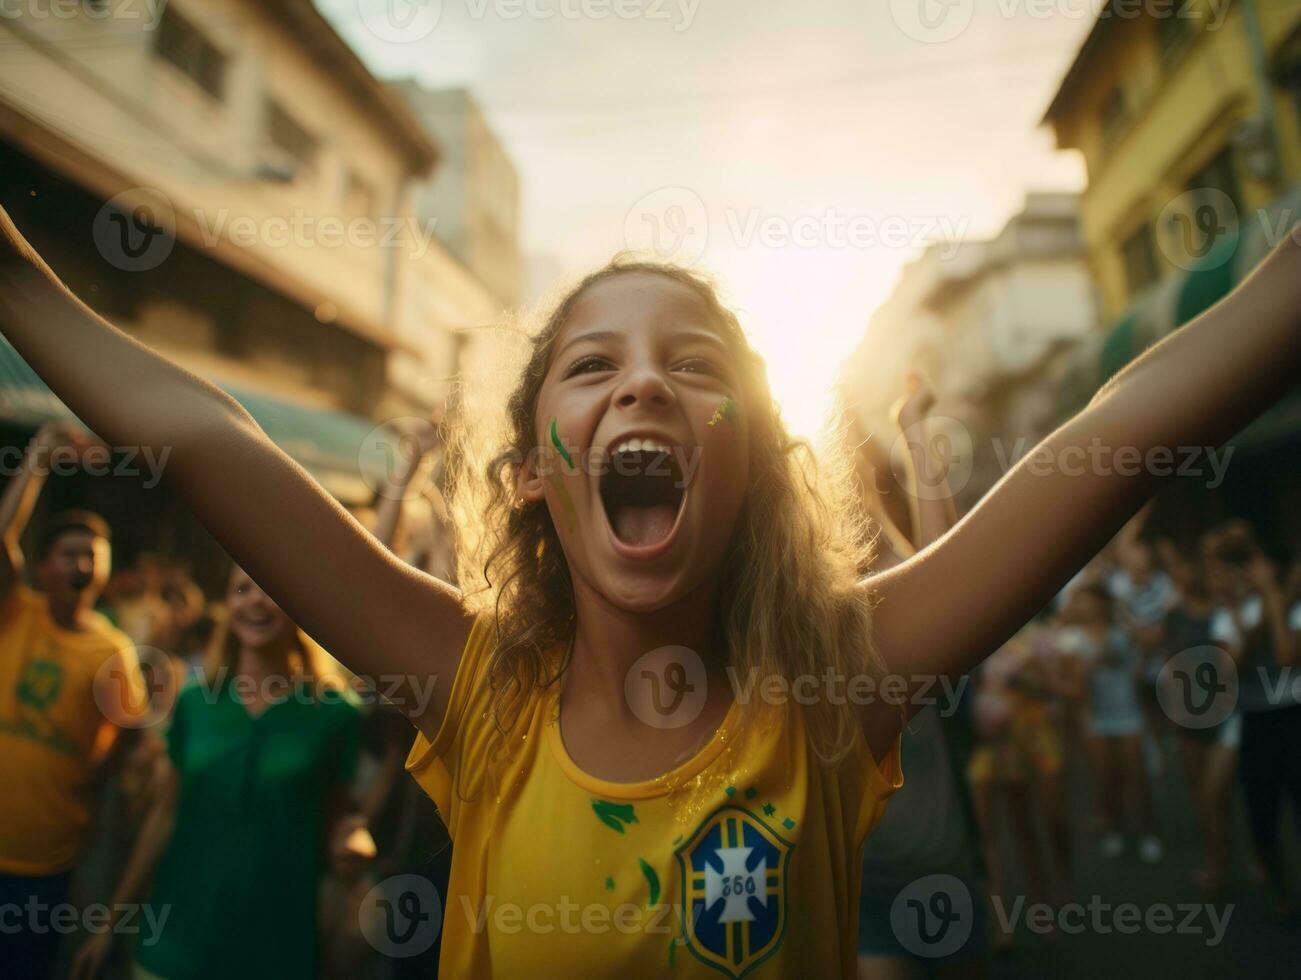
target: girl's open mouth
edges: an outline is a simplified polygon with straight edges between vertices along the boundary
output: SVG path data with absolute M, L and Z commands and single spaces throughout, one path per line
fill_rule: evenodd
M 668 449 L 657 445 L 653 448 L 626 448 L 627 443 L 612 455 L 607 470 L 600 478 L 600 494 L 616 549 L 626 557 L 646 558 L 655 556 L 668 549 L 682 515 L 686 492 L 681 467 Z

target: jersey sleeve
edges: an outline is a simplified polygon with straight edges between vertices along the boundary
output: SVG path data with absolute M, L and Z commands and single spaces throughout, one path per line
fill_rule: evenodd
M 458 790 L 464 787 L 464 776 L 485 771 L 495 724 L 492 719 L 491 692 L 488 680 L 488 664 L 492 650 L 493 627 L 490 614 L 480 614 L 475 620 L 458 664 L 446 713 L 432 742 L 419 732 L 406 762 L 406 768 L 436 805 L 450 834 L 454 837 L 458 808 Z
M 875 760 L 864 739 L 861 743 L 861 748 L 857 759 L 853 761 L 849 787 L 850 799 L 858 796 L 857 814 L 854 823 L 853 847 L 861 846 L 880 820 L 890 796 L 903 786 L 904 778 L 901 763 L 902 731 L 895 738 L 880 761 Z

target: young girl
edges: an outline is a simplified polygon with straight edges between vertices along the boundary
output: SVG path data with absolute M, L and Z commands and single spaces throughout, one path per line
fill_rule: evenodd
M 1145 721 L 1139 697 L 1141 659 L 1138 648 L 1116 621 L 1115 601 L 1103 585 L 1079 587 L 1071 596 L 1067 613 L 1079 631 L 1074 662 L 1083 666 L 1076 686 L 1087 706 L 1087 742 L 1103 821 L 1102 854 L 1109 858 L 1119 857 L 1124 848 L 1125 800 L 1129 801 L 1130 816 L 1140 830 L 1139 853 L 1143 860 L 1153 864 L 1162 858 L 1162 845 L 1155 833 L 1152 801 L 1143 763 L 1142 746 Z
M 229 551 L 307 631 L 357 673 L 396 677 L 419 734 L 408 767 L 438 803 L 455 842 L 441 963 L 448 975 L 853 976 L 861 847 L 902 778 L 896 760 L 902 722 L 937 677 L 963 674 L 1003 643 L 1143 504 L 1156 481 L 1113 465 L 1078 474 L 1090 451 L 1218 444 L 1278 398 L 1301 372 L 1301 234 L 1283 243 L 1238 291 L 1125 369 L 939 542 L 894 569 L 861 581 L 861 530 L 837 497 L 821 494 L 769 396 L 762 368 L 734 317 L 696 275 L 656 265 L 616 262 L 581 281 L 541 329 L 508 410 L 507 438 L 482 472 L 461 469 L 455 498 L 463 573 L 459 590 L 402 565 L 265 436 L 234 400 L 113 328 L 71 295 L 0 211 L 0 328 L 68 406 L 112 444 L 170 447 L 168 477 Z M 928 917 L 927 936 L 953 920 L 921 895 L 900 914 Z M 419 696 L 431 674 L 439 679 L 429 703 Z
M 143 884 L 153 879 L 148 905 L 169 914 L 160 936 L 136 949 L 135 978 L 318 978 L 318 882 L 328 853 L 340 869 L 363 862 L 351 856 L 347 839 L 361 827 L 349 802 L 348 788 L 357 754 L 360 715 L 330 671 L 330 660 L 240 568 L 230 573 L 226 596 L 228 623 L 215 637 L 205 679 L 182 692 L 172 712 L 166 755 L 160 759 L 155 801 L 113 899 L 115 911 L 142 899 Z M 103 965 L 116 934 L 108 931 L 95 933 L 79 953 L 72 973 L 76 980 L 93 980 Z

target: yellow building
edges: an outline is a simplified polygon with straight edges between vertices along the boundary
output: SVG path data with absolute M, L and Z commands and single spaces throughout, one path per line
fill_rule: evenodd
M 1268 0 L 1196 0 L 1137 4 L 1108 0 L 1054 97 L 1043 121 L 1054 128 L 1058 146 L 1082 152 L 1089 182 L 1081 200 L 1081 225 L 1105 323 L 1114 324 L 1139 301 L 1168 306 L 1174 326 L 1201 310 L 1193 308 L 1218 286 L 1227 285 L 1276 238 L 1290 206 L 1297 215 L 1297 189 L 1301 181 L 1301 4 Z M 1187 274 L 1217 269 L 1219 283 L 1205 283 Z M 1181 296 L 1179 283 L 1197 295 Z
M 1233 288 L 1301 216 L 1301 4 L 1293 0 L 1108 0 L 1045 112 L 1060 147 L 1082 152 L 1089 180 L 1080 200 L 1080 219 L 1087 261 L 1098 296 L 1099 331 L 1064 357 L 1058 382 L 1062 414 L 1078 409 L 1103 382 L 1149 345 L 1201 313 Z M 1176 519 L 1166 531 L 1183 526 L 1193 531 L 1230 514 L 1248 518 L 1273 542 L 1301 540 L 1301 522 L 1291 501 L 1301 473 L 1301 393 L 1300 389 L 1233 440 L 1234 462 L 1224 486 L 1212 495 L 1199 486 L 1172 487 L 1165 496 Z

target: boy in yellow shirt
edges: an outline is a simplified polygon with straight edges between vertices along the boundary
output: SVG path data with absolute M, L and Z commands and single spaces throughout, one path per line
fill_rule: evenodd
M 53 910 L 66 902 L 70 875 L 83 850 L 100 781 L 129 740 L 118 737 L 145 702 L 136 656 L 130 640 L 93 609 L 109 571 L 109 530 L 102 518 L 86 511 L 70 511 L 53 517 L 40 535 L 34 570 L 39 592 L 21 582 L 24 559 L 18 543 L 45 479 L 49 454 L 61 449 L 76 453 L 90 444 L 68 430 L 49 424 L 38 433 L 0 499 L 0 521 L 4 546 L 0 548 L 0 786 L 0 897 L 7 976 L 45 980 L 51 973 L 61 931 L 53 926 Z

